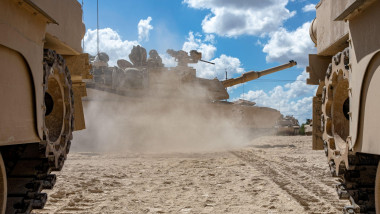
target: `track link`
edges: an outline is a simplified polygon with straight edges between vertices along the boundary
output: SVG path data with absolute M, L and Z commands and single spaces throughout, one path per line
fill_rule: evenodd
M 49 163 L 48 159 L 44 157 L 46 148 L 42 145 L 38 143 L 28 144 L 2 147 L 1 151 L 4 161 L 6 169 L 8 184 L 7 204 L 6 213 L 18 214 L 21 213 L 29 213 L 34 209 L 42 209 L 47 201 L 47 193 L 40 193 L 44 189 L 50 189 L 54 186 L 56 179 L 55 174 L 50 174 L 53 169 Z
M 336 190 L 340 200 L 341 199 L 344 200 L 345 199 L 350 201 L 351 205 L 343 207 L 343 213 L 351 214 L 366 213 L 375 213 L 375 203 L 374 194 L 375 182 L 377 167 L 380 157 L 375 155 L 357 153 L 356 155 L 349 155 L 349 169 L 347 169 L 343 166 L 339 166 L 339 176 L 337 175 L 335 163 L 332 161 L 330 161 L 329 165 L 332 176 L 337 177 L 339 182 L 336 186 Z

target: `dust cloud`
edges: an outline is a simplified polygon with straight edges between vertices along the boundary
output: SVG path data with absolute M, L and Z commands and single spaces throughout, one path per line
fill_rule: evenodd
M 182 87 L 180 94 L 174 89 L 172 94 L 158 94 L 162 89 L 151 90 L 149 96 L 143 97 L 123 96 L 94 89 L 87 89 L 88 95 L 83 101 L 86 124 L 86 130 L 75 132 L 72 147 L 73 151 L 114 152 L 163 153 L 172 152 L 205 152 L 225 150 L 244 145 L 249 141 L 249 133 L 247 128 L 239 124 L 240 118 L 233 115 L 232 108 L 226 104 L 214 104 L 202 98 L 207 95 L 206 90 Z M 226 108 L 230 110 L 222 110 Z

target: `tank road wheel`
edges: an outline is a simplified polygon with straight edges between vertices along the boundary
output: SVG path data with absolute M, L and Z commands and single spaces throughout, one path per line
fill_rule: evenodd
M 44 133 L 44 140 L 42 144 L 46 149 L 46 156 L 49 160 L 49 164 L 56 170 L 61 170 L 65 159 L 71 144 L 73 125 L 74 127 L 74 106 L 73 102 L 74 100 L 71 86 L 72 84 L 70 74 L 62 57 L 51 50 L 45 50 L 44 55 L 44 86 L 45 100 L 44 104 L 45 110 Z
M 334 56 L 332 62 L 328 68 L 325 79 L 325 84 L 322 94 L 322 105 L 321 126 L 323 130 L 324 149 L 327 156 L 331 174 L 339 178 L 340 184 L 336 185 L 337 192 L 340 199 L 347 199 L 351 201 L 351 206 L 347 206 L 343 208 L 343 213 L 366 213 L 375 211 L 375 196 L 374 192 L 376 171 L 379 159 L 378 156 L 358 153 L 354 154 L 349 150 L 349 103 L 349 53 L 347 48 L 343 51 Z
M 6 201 L 7 195 L 7 183 L 6 170 L 4 162 L 0 152 L 0 212 L 1 214 L 5 213 L 7 200 Z

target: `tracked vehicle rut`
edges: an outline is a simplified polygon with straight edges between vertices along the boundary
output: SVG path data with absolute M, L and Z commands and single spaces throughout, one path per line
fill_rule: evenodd
M 231 151 L 232 154 L 247 163 L 253 166 L 266 176 L 271 177 L 274 182 L 305 209 L 305 213 L 318 213 L 322 211 L 325 213 L 336 213 L 337 205 L 339 205 L 338 200 L 334 199 L 333 195 L 328 193 L 328 189 L 331 188 L 332 183 L 324 181 L 319 182 L 315 182 L 315 178 L 308 173 L 306 169 L 301 169 L 296 165 L 302 165 L 302 163 L 294 163 L 295 160 L 284 160 L 281 158 L 275 159 L 271 158 L 267 158 L 268 154 L 262 153 L 264 151 L 252 150 L 247 150 L 243 151 Z M 303 176 L 303 180 L 299 178 Z

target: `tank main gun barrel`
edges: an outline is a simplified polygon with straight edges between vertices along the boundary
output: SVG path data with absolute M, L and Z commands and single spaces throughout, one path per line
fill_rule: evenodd
M 266 75 L 279 71 L 295 66 L 298 63 L 293 60 L 292 60 L 285 64 L 279 66 L 264 70 L 259 72 L 251 71 L 245 73 L 240 76 L 240 77 L 228 79 L 221 82 L 225 88 L 233 86 L 239 84 L 243 83 L 260 78 L 262 76 Z

